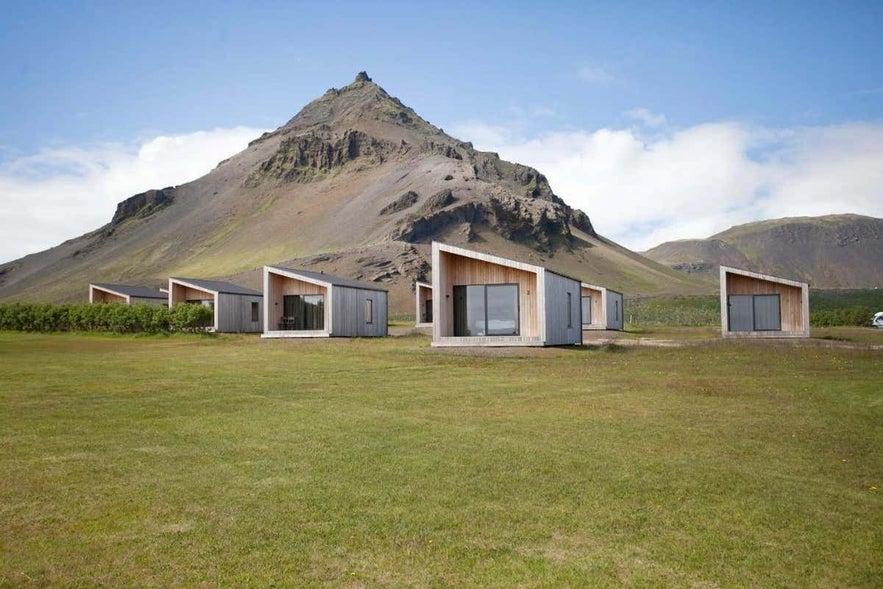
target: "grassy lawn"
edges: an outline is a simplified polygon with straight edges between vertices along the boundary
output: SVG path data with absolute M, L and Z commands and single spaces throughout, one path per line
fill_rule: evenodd
M 508 351 L 498 354 L 432 350 L 424 335 L 369 340 L 264 341 L 255 336 L 140 336 L 0 334 L 0 586 L 608 587 L 631 586 L 755 587 L 883 587 L 883 351 L 732 341 L 680 348 L 608 347 Z

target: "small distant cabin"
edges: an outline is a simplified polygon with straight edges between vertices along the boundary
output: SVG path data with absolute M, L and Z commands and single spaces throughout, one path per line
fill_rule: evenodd
M 90 283 L 89 288 L 89 303 L 106 303 L 139 304 L 168 305 L 168 293 L 163 291 L 141 286 Z
M 265 308 L 263 337 L 269 338 L 288 337 L 382 337 L 388 335 L 388 295 L 387 290 L 359 282 L 322 273 L 276 267 L 264 266 L 264 294 Z
M 580 282 L 576 280 L 541 267 L 440 243 L 432 242 L 433 280 L 432 284 L 433 330 L 432 346 L 544 346 L 582 344 L 580 312 Z
M 582 330 L 622 330 L 624 325 L 623 314 L 623 294 L 604 287 L 581 283 L 581 306 Z
M 419 328 L 431 328 L 433 315 L 432 310 L 433 301 L 432 292 L 432 284 L 417 281 L 415 284 L 415 300 L 416 304 L 415 315 L 415 326 Z
M 809 321 L 809 284 L 728 267 L 720 266 L 721 321 L 722 337 L 808 337 L 810 332 Z
M 213 311 L 213 331 L 220 333 L 260 333 L 263 327 L 262 316 L 263 295 L 258 291 L 227 282 L 210 280 L 171 277 L 169 281 L 169 293 L 168 297 L 170 306 L 181 303 L 199 304 L 210 307 Z

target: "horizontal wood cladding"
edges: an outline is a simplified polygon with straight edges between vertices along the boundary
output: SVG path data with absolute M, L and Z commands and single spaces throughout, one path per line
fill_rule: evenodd
M 722 314 L 722 333 L 729 337 L 771 337 L 792 336 L 809 336 L 808 285 L 799 286 L 778 282 L 774 280 L 743 275 L 723 270 L 724 278 L 722 282 L 721 302 Z M 779 294 L 781 318 L 781 331 L 749 332 L 735 332 L 729 331 L 729 321 L 727 301 L 727 297 L 731 295 L 770 295 Z
M 438 291 L 434 300 L 435 324 L 438 330 L 436 339 L 452 337 L 454 333 L 453 304 L 453 286 L 500 284 L 518 284 L 519 302 L 520 336 L 527 338 L 541 338 L 538 300 L 540 299 L 538 275 L 533 272 L 467 257 L 439 250 L 439 260 L 433 266 L 434 288 L 438 283 Z

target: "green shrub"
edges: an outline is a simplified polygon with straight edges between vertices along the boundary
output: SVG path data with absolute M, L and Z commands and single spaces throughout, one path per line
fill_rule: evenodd
M 186 331 L 201 331 L 213 325 L 213 320 L 214 316 L 211 308 L 198 304 L 179 303 L 173 306 L 169 313 L 169 320 L 171 328 L 175 330 Z
M 720 325 L 720 297 L 704 295 L 691 296 L 630 297 L 625 300 L 623 313 L 627 323 L 641 325 L 692 326 L 701 326 Z
M 180 304 L 169 310 L 166 306 L 142 304 L 129 305 L 117 304 L 58 304 L 36 303 L 0 303 L 0 330 L 43 332 L 91 331 L 121 333 L 166 333 L 171 330 L 186 331 L 202 331 L 212 325 L 213 314 L 211 309 L 200 305 Z
M 812 326 L 819 327 L 846 326 L 868 326 L 874 313 L 869 307 L 863 306 L 853 306 L 844 308 L 834 309 L 811 310 L 810 315 L 810 322 Z

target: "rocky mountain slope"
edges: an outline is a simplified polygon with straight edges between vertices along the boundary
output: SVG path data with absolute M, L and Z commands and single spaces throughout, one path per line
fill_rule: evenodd
M 883 286 L 883 219 L 856 215 L 832 215 L 820 217 L 786 218 L 739 225 L 705 239 L 682 240 L 664 243 L 643 253 L 647 257 L 690 275 L 713 280 L 717 280 L 719 265 L 726 265 L 806 281 L 816 288 L 871 288 Z
M 162 284 L 169 275 L 233 279 L 260 288 L 259 270 L 265 263 L 317 269 L 347 277 L 380 283 L 388 289 L 393 312 L 411 312 L 413 280 L 428 278 L 430 242 L 438 240 L 544 265 L 582 279 L 630 292 L 679 292 L 696 289 L 697 280 L 647 260 L 597 235 L 586 213 L 571 208 L 552 191 L 545 177 L 533 168 L 501 160 L 496 154 L 475 150 L 471 144 L 449 137 L 360 73 L 348 87 L 328 90 L 281 127 L 252 141 L 244 151 L 222 162 L 210 173 L 185 185 L 147 191 L 122 201 L 109 224 L 54 248 L 0 266 L 0 300 L 83 300 L 89 281 Z

